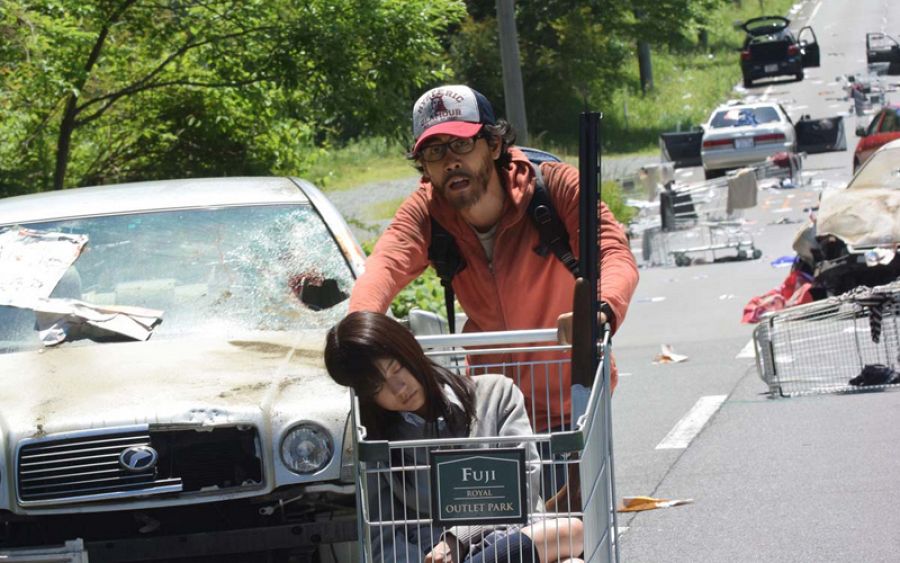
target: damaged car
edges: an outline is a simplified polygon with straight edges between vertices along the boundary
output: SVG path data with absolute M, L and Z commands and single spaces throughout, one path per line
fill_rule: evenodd
M 787 75 L 793 76 L 798 81 L 804 79 L 804 68 L 820 66 L 820 48 L 815 34 L 812 28 L 808 26 L 802 28 L 796 36 L 789 28 L 790 20 L 781 16 L 763 16 L 748 20 L 741 25 L 746 34 L 741 52 L 740 59 L 744 87 L 749 89 L 757 79 Z
M 135 183 L 42 193 L 0 200 L 0 450 L 0 551 L 5 561 L 328 561 L 338 559 L 334 547 L 357 536 L 347 393 L 327 376 L 321 356 L 325 331 L 346 313 L 347 298 L 365 257 L 340 214 L 311 183 L 291 178 L 220 178 Z
M 900 277 L 900 259 L 897 254 L 900 247 L 900 140 L 895 140 L 878 149 L 861 167 L 845 189 L 823 192 L 814 227 L 815 243 L 810 250 L 816 281 L 832 295 L 837 295 L 861 285 L 872 286 L 887 284 Z

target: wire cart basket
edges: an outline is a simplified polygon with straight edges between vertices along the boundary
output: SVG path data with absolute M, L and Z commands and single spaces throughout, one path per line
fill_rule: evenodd
M 772 396 L 792 396 L 817 393 L 863 391 L 900 387 L 900 378 L 897 374 L 900 351 L 900 281 L 872 288 L 860 287 L 843 295 L 765 315 L 754 332 L 757 369 L 760 376 L 767 385 Z
M 418 340 L 431 358 L 452 370 L 470 375 L 500 373 L 512 378 L 522 390 L 532 424 L 540 429 L 532 435 L 395 441 L 369 441 L 360 419 L 358 399 L 354 396 L 352 414 L 358 511 L 360 561 L 375 563 L 424 561 L 425 553 L 452 528 L 475 525 L 470 555 L 491 542 L 502 542 L 505 535 L 526 526 L 540 527 L 551 521 L 583 523 L 583 547 L 574 544 L 571 536 L 554 535 L 552 528 L 530 554 L 522 553 L 521 544 L 510 558 L 486 559 L 495 562 L 538 560 L 536 553 L 551 544 L 549 552 L 579 558 L 587 563 L 618 561 L 611 433 L 609 339 L 604 337 L 601 347 L 602 358 L 592 388 L 540 397 L 539 389 L 548 389 L 547 381 L 567 382 L 571 347 L 556 344 L 556 329 L 422 336 Z M 459 481 L 478 472 L 495 471 L 506 477 L 476 489 Z M 420 551 L 411 556 L 395 542 L 385 548 L 385 538 L 419 538 Z M 555 413 L 571 400 L 572 415 L 568 420 L 557 419 Z M 406 509 L 397 510 L 397 498 Z M 469 496 L 479 497 L 477 504 Z M 546 404 L 554 405 L 542 412 Z

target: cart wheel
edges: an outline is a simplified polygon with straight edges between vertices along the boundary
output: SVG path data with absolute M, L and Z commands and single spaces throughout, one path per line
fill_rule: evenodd
M 740 260 L 747 260 L 748 256 L 746 251 L 740 249 L 737 253 L 737 259 Z
M 676 266 L 681 267 L 688 266 L 690 263 L 690 259 L 686 255 L 682 254 L 675 254 L 675 262 Z
M 755 259 L 759 259 L 762 255 L 762 251 L 759 249 L 754 248 L 752 252 L 752 258 Z

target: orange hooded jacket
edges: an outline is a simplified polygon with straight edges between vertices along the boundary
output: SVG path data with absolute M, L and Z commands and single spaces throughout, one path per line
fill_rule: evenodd
M 503 181 L 508 195 L 495 236 L 493 264 L 489 265 L 483 248 L 474 231 L 428 182 L 423 180 L 416 192 L 406 199 L 368 257 L 363 275 L 356 282 L 350 299 L 349 310 L 386 311 L 397 293 L 427 268 L 432 216 L 453 235 L 467 266 L 453 278 L 452 286 L 459 302 L 468 317 L 464 331 L 471 332 L 556 328 L 558 316 L 572 310 L 575 281 L 570 271 L 553 255 L 540 256 L 533 249 L 539 245 L 539 234 L 531 219 L 527 217 L 527 208 L 534 190 L 534 172 L 524 153 L 513 147 L 511 164 Z M 611 327 L 614 333 L 622 323 L 638 280 L 638 270 L 623 230 L 605 204 L 601 204 L 599 221 L 600 231 L 599 298 L 612 308 Z M 569 387 L 569 367 L 566 361 L 561 381 L 542 374 L 524 373 L 517 381 L 524 393 L 534 426 L 538 431 L 561 426 L 569 412 L 569 393 L 561 392 Z M 541 171 L 555 210 L 565 224 L 573 251 L 578 256 L 579 206 L 579 172 L 565 163 L 543 163 Z M 497 357 L 473 356 L 469 359 L 479 363 L 497 361 Z M 517 361 L 535 361 L 537 354 L 531 353 Z M 613 366 L 610 383 L 615 386 L 618 374 Z M 537 353 L 548 358 L 555 358 L 551 353 Z

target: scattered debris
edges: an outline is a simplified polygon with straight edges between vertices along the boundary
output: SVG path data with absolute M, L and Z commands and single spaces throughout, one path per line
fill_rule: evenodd
M 657 364 L 680 363 L 688 360 L 688 356 L 675 353 L 671 345 L 663 344 L 661 347 L 661 353 L 655 357 L 653 363 Z
M 644 496 L 635 496 L 633 497 L 623 497 L 622 502 L 617 509 L 618 512 L 632 512 L 649 510 L 661 508 L 668 508 L 693 503 L 695 499 L 677 499 L 673 500 L 656 498 Z
M 790 267 L 793 265 L 796 259 L 796 256 L 790 255 L 785 255 L 787 256 L 782 256 L 770 262 L 770 265 L 775 268 Z

